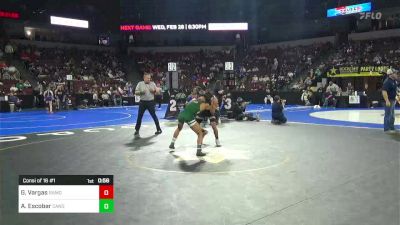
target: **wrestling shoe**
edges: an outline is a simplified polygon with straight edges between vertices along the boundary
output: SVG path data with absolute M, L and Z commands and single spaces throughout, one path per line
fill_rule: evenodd
M 205 152 L 204 154 L 201 150 L 197 150 L 196 156 L 201 156 L 199 157 L 204 156 L 207 154 Z
M 216 147 L 221 147 L 223 145 L 221 145 L 219 140 L 216 140 Z
M 386 130 L 388 131 L 384 131 L 384 133 L 389 134 L 394 134 L 397 132 L 394 130 Z

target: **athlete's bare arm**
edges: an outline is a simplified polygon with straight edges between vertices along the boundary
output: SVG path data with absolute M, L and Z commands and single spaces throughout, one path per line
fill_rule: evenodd
M 209 110 L 211 110 L 211 108 L 210 104 L 206 103 L 201 103 L 200 106 L 200 111 Z
M 211 104 L 210 111 L 213 115 L 218 108 L 219 108 L 219 104 L 218 100 L 214 95 L 211 101 Z

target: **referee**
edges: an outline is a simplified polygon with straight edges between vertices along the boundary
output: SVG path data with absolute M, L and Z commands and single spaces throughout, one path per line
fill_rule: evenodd
M 138 115 L 136 124 L 135 129 L 135 136 L 139 135 L 139 131 L 141 126 L 142 119 L 145 111 L 147 109 L 152 117 L 155 123 L 157 130 L 154 134 L 158 135 L 162 133 L 162 131 L 160 127 L 158 119 L 155 113 L 155 107 L 154 96 L 158 89 L 157 88 L 154 82 L 151 82 L 151 78 L 149 74 L 144 74 L 143 79 L 145 80 L 140 82 L 139 82 L 136 87 L 135 92 L 136 95 L 140 96 L 140 101 Z

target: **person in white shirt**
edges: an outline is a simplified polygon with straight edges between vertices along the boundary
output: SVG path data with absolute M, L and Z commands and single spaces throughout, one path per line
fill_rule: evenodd
M 346 91 L 347 95 L 353 95 L 354 91 L 354 87 L 352 86 L 351 82 L 348 82 L 348 84 L 346 88 Z
M 310 98 L 310 92 L 309 94 L 308 90 L 303 90 L 302 96 L 301 97 L 301 101 L 305 103 L 306 106 L 310 106 L 311 105 Z
M 93 96 L 92 97 L 94 105 L 94 106 L 98 106 L 97 105 L 99 99 L 98 95 L 97 90 L 94 90 Z
M 258 78 L 257 75 L 254 75 L 252 79 L 252 83 L 254 83 L 258 82 Z
M 11 94 L 12 93 L 16 93 L 18 90 L 18 89 L 15 85 L 15 84 L 11 86 L 10 89 Z
M 13 54 L 14 52 L 14 50 L 11 44 L 8 43 L 5 47 L 5 53 L 8 54 Z
M 156 126 L 157 132 L 156 130 L 155 135 L 158 135 L 162 133 L 162 131 L 159 124 L 159 121 L 155 112 L 155 108 L 154 95 L 160 92 L 160 88 L 157 87 L 155 83 L 151 81 L 151 76 L 148 74 L 144 74 L 143 79 L 143 81 L 139 82 L 136 87 L 135 91 L 135 95 L 140 96 L 140 100 L 137 121 L 135 127 L 135 136 L 138 136 L 143 116 L 143 115 L 147 109 L 148 110 L 154 121 Z
M 278 58 L 274 58 L 273 68 L 272 68 L 274 71 L 277 70 L 279 63 L 277 59 Z
M 32 87 L 28 80 L 27 79 L 24 83 L 24 87 L 27 88 L 28 88 Z
M 329 85 L 326 89 L 327 94 L 328 93 L 330 92 L 334 94 L 335 95 L 337 95 L 340 91 L 340 90 L 339 86 L 332 81 L 331 82 L 330 80 Z
M 49 113 L 53 113 L 52 106 L 54 98 L 54 94 L 52 90 L 51 92 L 50 86 L 48 86 L 46 91 L 43 94 L 46 105 L 47 103 L 49 107 L 48 106 Z
M 108 92 L 107 90 L 107 92 L 103 92 L 103 95 L 102 93 L 101 97 L 103 101 L 103 106 L 107 106 L 108 108 L 109 104 L 109 97 L 110 99 Z

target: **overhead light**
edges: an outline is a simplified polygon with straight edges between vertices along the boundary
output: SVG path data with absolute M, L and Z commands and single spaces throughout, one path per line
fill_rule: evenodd
M 247 31 L 248 29 L 248 23 L 208 23 L 208 30 L 211 31 Z
M 81 20 L 68 18 L 52 16 L 50 17 L 51 23 L 51 24 L 56 25 L 60 25 L 76 27 L 85 28 L 89 28 L 89 22 L 86 20 Z

